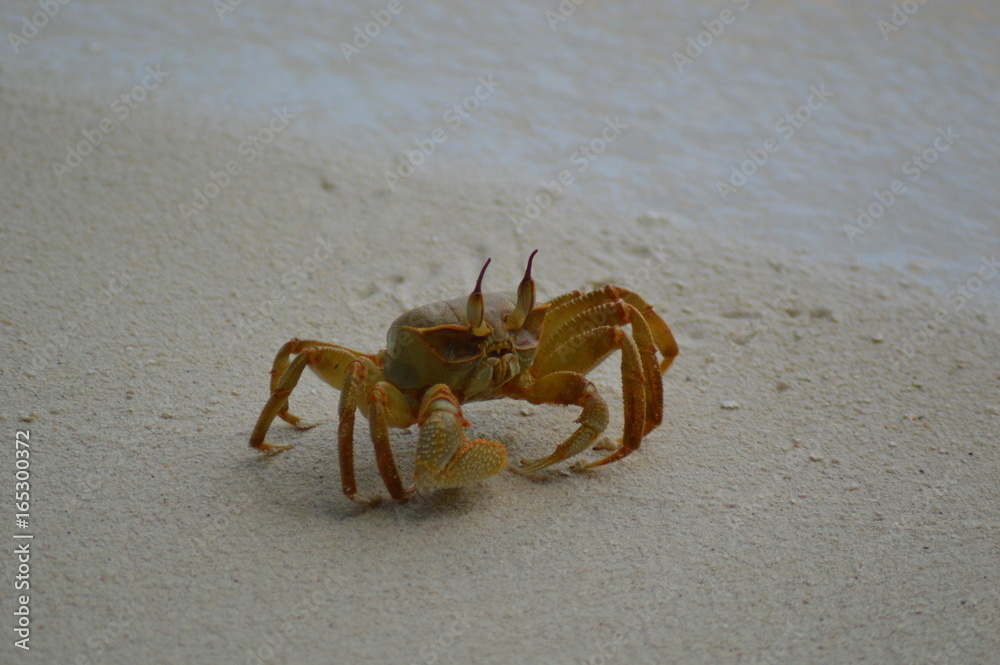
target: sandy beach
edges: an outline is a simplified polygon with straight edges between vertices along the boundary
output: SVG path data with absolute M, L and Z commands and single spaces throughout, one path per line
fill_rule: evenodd
M 773 3 L 703 7 L 634 5 L 648 20 L 626 24 L 625 10 L 583 2 L 561 22 L 546 15 L 560 6 L 473 10 L 407 3 L 349 63 L 342 45 L 394 3 L 350 7 L 298 4 L 278 18 L 248 3 L 218 17 L 211 6 L 106 3 L 69 3 L 0 62 L 0 334 L 0 428 L 4 433 L 6 554 L 2 557 L 3 663 L 399 663 L 404 664 L 993 663 L 1000 646 L 1000 284 L 996 142 L 996 39 L 975 57 L 960 36 L 997 34 L 997 11 L 962 2 L 948 25 L 942 8 L 927 2 L 884 40 L 877 22 L 892 6 L 866 8 L 854 29 L 833 37 L 840 14 L 813 5 L 796 18 Z M 266 459 L 246 444 L 267 394 L 275 351 L 291 337 L 319 339 L 373 352 L 384 347 L 387 325 L 412 306 L 468 294 L 488 256 L 487 290 L 514 290 L 533 249 L 539 299 L 616 282 L 642 294 L 671 326 L 682 352 L 664 379 L 665 420 L 628 459 L 592 472 L 571 474 L 563 464 L 530 479 L 507 470 L 476 486 L 365 508 L 341 494 L 336 445 L 338 392 L 306 374 L 292 397 L 294 412 L 323 424 L 304 432 L 276 422 L 268 440 L 296 447 Z M 573 430 L 578 409 L 498 401 L 466 406 L 470 436 L 500 440 L 513 461 L 545 455 Z M 828 75 L 829 106 L 810 72 L 785 89 L 768 91 L 769 35 L 783 35 L 792 53 L 810 41 L 798 30 L 811 30 L 813 49 L 828 60 L 837 43 L 870 42 L 883 73 Z M 295 83 L 218 76 L 216 97 L 206 97 L 207 53 L 222 71 L 238 72 L 242 42 L 267 44 Z M 656 61 L 693 107 L 667 112 L 615 88 L 604 103 L 597 86 L 617 78 L 635 84 Z M 899 101 L 896 114 L 851 115 L 853 93 L 901 71 L 920 113 Z M 327 68 L 341 72 L 351 94 L 309 105 L 288 92 Z M 615 355 L 590 374 L 610 405 L 612 436 L 623 428 L 619 361 Z M 717 18 L 727 28 L 690 65 L 705 71 L 681 80 L 673 56 Z M 364 427 L 355 440 L 361 493 L 386 495 Z M 383 76 L 433 90 L 400 106 L 371 79 Z M 412 478 L 417 429 L 391 432 L 402 475 Z M 564 60 L 565 79 L 544 80 L 527 56 L 547 49 Z M 18 1 L 0 15 L 16 35 L 40 5 Z M 812 104 L 810 119 L 788 140 L 774 120 Z M 881 199 L 883 209 L 853 242 L 843 228 Z M 968 85 L 947 113 L 927 102 L 933 90 Z M 738 188 L 728 178 L 759 150 L 771 156 Z M 296 40 L 327 39 L 322 68 L 297 51 Z M 739 80 L 761 97 L 737 120 L 744 98 L 719 83 Z M 628 35 L 630 54 L 581 55 Z M 27 511 L 14 502 L 18 470 L 31 476 Z M 456 57 L 477 34 L 484 44 L 467 66 Z M 416 49 L 422 32 L 444 45 L 438 53 Z M 928 66 L 909 59 L 924 37 Z M 101 33 L 97 14 L 123 10 Z M 953 34 L 950 61 L 934 51 Z M 22 564 L 30 587 L 15 587 Z M 723 201 L 718 181 L 736 189 Z

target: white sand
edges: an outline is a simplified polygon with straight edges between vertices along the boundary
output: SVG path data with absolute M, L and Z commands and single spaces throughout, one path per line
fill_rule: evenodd
M 960 311 L 913 270 L 878 269 L 719 231 L 670 210 L 622 218 L 620 201 L 594 183 L 571 190 L 520 235 L 512 229 L 509 204 L 537 185 L 537 176 L 487 164 L 434 161 L 391 193 L 381 181 L 386 162 L 371 136 L 316 140 L 309 127 L 293 123 L 251 164 L 236 150 L 242 139 L 266 125 L 268 115 L 240 113 L 221 118 L 167 96 L 154 97 L 61 181 L 51 171 L 69 141 L 109 112 L 105 95 L 69 93 L 35 78 L 0 76 L 0 258 L 4 267 L 0 306 L 0 421 L 7 445 L 3 473 L 10 534 L 14 431 L 32 432 L 31 653 L 12 647 L 14 556 L 2 556 L 3 662 L 152 663 L 989 663 L 1000 649 L 1000 464 L 996 433 L 1000 417 L 1000 321 L 995 304 L 997 277 Z M 305 433 L 276 422 L 268 439 L 297 446 L 274 459 L 262 459 L 245 444 L 264 400 L 272 355 L 288 337 L 314 337 L 368 350 L 382 348 L 387 324 L 410 306 L 467 293 L 485 257 L 493 257 L 486 288 L 513 288 L 533 248 L 540 298 L 612 282 L 631 284 L 664 313 L 682 349 L 665 382 L 666 420 L 629 459 L 589 474 L 550 473 L 542 483 L 507 472 L 471 489 L 441 493 L 411 506 L 357 507 L 340 493 L 335 446 L 337 393 L 307 375 L 292 398 L 295 412 L 325 423 Z M 572 429 L 577 410 L 499 402 L 468 406 L 473 435 L 500 439 L 515 459 L 545 454 Z M 231 159 L 244 166 L 192 226 L 182 224 L 177 207 Z M 622 428 L 616 361 L 593 373 L 612 406 L 612 432 Z M 384 493 L 367 439 L 357 436 L 361 491 Z M 952 317 L 908 357 L 903 345 L 944 307 Z M 411 474 L 415 431 L 393 433 L 398 463 Z M 997 250 L 995 221 L 985 254 Z M 968 277 L 980 258 L 968 255 Z M 295 268 L 308 278 L 282 277 Z

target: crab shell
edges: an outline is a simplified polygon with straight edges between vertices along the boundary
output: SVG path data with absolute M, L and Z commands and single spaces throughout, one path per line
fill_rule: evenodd
M 541 335 L 548 303 L 536 304 L 519 328 L 508 329 L 510 318 L 518 304 L 518 294 L 514 292 L 484 293 L 484 321 L 490 330 L 486 336 L 475 335 L 468 319 L 466 298 L 457 298 L 428 304 L 406 312 L 395 320 L 388 329 L 384 371 L 386 379 L 403 391 L 420 391 L 436 384 L 447 384 L 462 401 L 484 400 L 500 397 L 499 388 L 525 373 L 532 365 Z

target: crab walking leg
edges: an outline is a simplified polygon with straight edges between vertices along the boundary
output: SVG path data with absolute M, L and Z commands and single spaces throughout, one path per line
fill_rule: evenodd
M 646 318 L 637 309 L 630 305 L 626 305 L 625 311 L 628 315 L 628 321 L 632 327 L 633 337 L 638 351 L 644 379 L 645 391 L 645 422 L 642 434 L 644 436 L 654 429 L 662 422 L 663 412 L 663 395 L 662 374 L 657 365 L 654 340 Z
M 606 333 L 593 334 L 594 330 L 617 325 L 631 324 L 636 348 L 639 355 L 645 392 L 645 418 L 644 435 L 659 425 L 662 420 L 663 406 L 662 376 L 657 366 L 655 345 L 652 333 L 646 320 L 636 308 L 622 301 L 604 303 L 582 312 L 562 327 L 566 331 L 577 331 L 571 334 L 550 338 L 548 347 L 542 349 L 542 360 L 536 360 L 537 373 L 541 375 L 563 370 L 574 371 L 586 375 L 610 353 L 617 347 L 608 345 L 609 341 L 625 339 L 620 336 L 609 338 Z M 623 384 L 627 384 L 628 378 L 623 372 Z
M 275 357 L 271 371 L 270 388 L 274 392 L 289 366 L 289 356 L 305 353 L 309 354 L 308 363 L 310 368 L 326 382 L 339 390 L 343 384 L 343 375 L 349 361 L 364 354 L 341 346 L 314 340 L 301 340 L 294 338 L 281 347 Z M 299 429 L 307 429 L 319 423 L 308 423 L 288 412 L 287 400 L 277 415 Z
M 612 285 L 608 285 L 600 289 L 583 294 L 575 291 L 550 301 L 550 310 L 546 317 L 546 325 L 541 342 L 541 348 L 535 362 L 543 360 L 547 354 L 552 352 L 581 330 L 581 320 L 584 324 L 591 318 L 585 314 L 588 310 L 593 310 L 605 304 L 622 301 L 630 305 L 636 309 L 650 329 L 654 344 L 664 358 L 659 367 L 661 375 L 669 368 L 678 352 L 678 347 L 668 326 L 650 304 L 638 294 L 628 289 Z
M 354 427 L 359 397 L 364 395 L 368 371 L 362 359 L 356 359 L 347 366 L 339 405 L 338 448 L 339 462 L 343 492 L 347 498 L 359 503 L 373 505 L 378 503 L 379 499 L 367 499 L 358 496 L 354 469 L 353 446 Z
M 549 302 L 549 309 L 546 314 L 545 325 L 540 343 L 542 345 L 549 344 L 556 333 L 562 330 L 569 321 L 585 310 L 608 301 L 605 289 L 601 289 L 584 293 L 577 290 L 558 297 Z
M 581 374 L 565 371 L 547 375 L 538 379 L 527 392 L 516 396 L 536 404 L 576 405 L 584 407 L 576 422 L 580 423 L 579 427 L 548 456 L 532 460 L 522 460 L 519 471 L 533 472 L 568 459 L 582 452 L 594 444 L 603 433 L 608 423 L 608 407 L 594 384 Z
M 624 290 L 614 285 L 606 285 L 605 287 L 585 293 L 577 291 L 561 296 L 550 302 L 550 309 L 546 316 L 544 333 L 540 343 L 552 349 L 557 348 L 568 339 L 580 331 L 579 327 L 582 315 L 587 311 L 619 300 L 619 293 Z M 582 319 L 585 323 L 591 317 L 587 317 Z
M 415 477 L 416 487 L 421 490 L 433 490 L 458 487 L 473 484 L 498 473 L 507 465 L 506 448 L 500 442 L 481 439 L 469 441 L 463 430 L 470 425 L 463 416 L 459 401 L 446 384 L 440 384 L 433 387 L 425 394 L 418 419 L 420 430 L 416 456 Z
M 583 291 L 577 290 L 562 294 L 561 296 L 557 296 L 548 302 L 550 314 L 558 309 L 570 301 L 580 297 L 581 296 L 586 295 Z
M 679 349 L 670 329 L 666 323 L 648 302 L 640 295 L 630 290 L 617 287 L 622 300 L 636 308 L 645 320 L 649 327 L 656 347 L 664 358 L 659 367 L 661 375 L 667 371 L 678 354 Z
M 647 409 L 642 364 L 638 347 L 633 339 L 621 328 L 611 327 L 614 337 L 612 343 L 620 347 L 622 354 L 621 367 L 622 377 L 624 420 L 623 436 L 620 447 L 609 455 L 593 463 L 578 463 L 573 469 L 579 471 L 605 465 L 624 458 L 639 448 L 643 437 L 648 430 L 645 422 Z M 604 329 L 598 329 L 595 333 Z
M 390 426 L 404 427 L 409 425 L 409 409 L 404 396 L 391 385 L 383 381 L 375 384 L 368 394 L 370 434 L 375 449 L 376 459 L 380 474 L 392 498 L 400 502 L 405 502 L 408 494 L 414 490 L 404 488 L 397 469 L 390 446 L 388 430 Z
M 282 371 L 279 381 L 273 382 L 271 395 L 262 410 L 249 441 L 250 446 L 269 454 L 275 454 L 293 447 L 291 444 L 279 445 L 268 443 L 265 439 L 268 430 L 275 417 L 287 408 L 288 397 L 296 385 L 308 361 L 307 354 L 300 354 Z
M 275 416 L 280 417 L 299 429 L 308 429 L 317 423 L 306 423 L 288 412 L 288 399 L 297 384 L 305 367 L 309 367 L 326 382 L 339 389 L 343 384 L 343 375 L 348 363 L 363 354 L 338 346 L 312 340 L 293 339 L 281 347 L 275 358 L 271 372 L 270 386 L 271 394 L 261 413 L 250 439 L 250 446 L 271 454 L 290 449 L 292 445 L 274 445 L 263 440 Z M 295 358 L 289 361 L 289 356 L 294 354 Z
M 635 341 L 619 326 L 603 326 L 578 335 L 579 344 L 575 344 L 575 357 L 570 365 L 589 368 L 617 347 L 622 351 L 621 369 L 623 390 L 624 428 L 620 447 L 612 454 L 594 463 L 575 466 L 578 470 L 606 464 L 622 458 L 639 448 L 643 436 L 648 431 L 646 426 L 647 400 L 642 358 Z M 559 371 L 541 376 L 525 398 L 537 403 L 546 402 L 561 404 L 581 404 L 585 407 L 579 419 L 581 427 L 549 457 L 528 462 L 523 470 L 533 471 L 566 459 L 586 449 L 607 426 L 607 406 L 600 400 L 601 417 L 597 419 L 587 411 L 594 402 L 585 398 L 599 398 L 594 385 L 575 372 Z M 569 377 L 581 377 L 583 392 L 558 392 L 561 382 L 570 388 Z M 590 435 L 586 430 L 591 427 Z
M 634 341 L 639 356 L 646 399 L 646 423 L 642 433 L 643 437 L 654 429 L 663 421 L 663 377 L 656 363 L 656 346 L 646 318 L 632 305 L 619 301 L 602 304 L 580 315 L 581 318 L 586 317 L 593 323 L 608 325 L 621 325 L 630 324 L 632 328 L 632 338 L 625 334 L 620 339 L 629 346 L 628 341 Z M 555 369 L 566 369 L 587 374 L 595 365 L 581 366 L 590 360 L 589 353 L 573 353 L 585 345 L 578 334 L 568 340 L 555 351 L 563 363 Z M 625 369 L 632 366 L 625 361 L 628 349 L 622 348 L 622 384 L 623 390 L 627 388 L 629 379 Z M 569 363 L 565 362 L 568 353 Z M 577 359 L 582 354 L 583 359 Z

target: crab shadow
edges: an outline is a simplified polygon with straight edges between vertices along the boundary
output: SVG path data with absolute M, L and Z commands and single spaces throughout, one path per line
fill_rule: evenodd
M 357 480 L 361 496 L 378 500 L 373 505 L 357 503 L 348 499 L 343 493 L 336 459 L 330 459 L 328 452 L 299 450 L 307 446 L 298 446 L 278 455 L 249 454 L 230 468 L 233 479 L 246 484 L 257 500 L 273 505 L 286 504 L 289 511 L 338 520 L 354 518 L 387 516 L 401 522 L 415 523 L 448 518 L 472 512 L 485 501 L 489 500 L 490 490 L 482 484 L 460 488 L 439 490 L 429 493 L 413 492 L 405 503 L 390 499 L 378 473 L 364 466 L 359 467 Z M 406 479 L 408 469 L 400 468 L 401 475 Z M 275 436 L 275 442 L 280 442 L 281 436 Z

